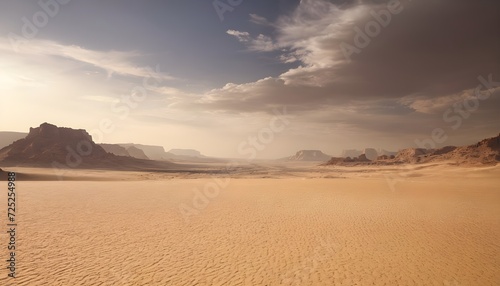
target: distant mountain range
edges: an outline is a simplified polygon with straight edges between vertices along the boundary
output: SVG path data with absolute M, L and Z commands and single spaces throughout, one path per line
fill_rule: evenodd
M 224 161 L 222 159 L 212 158 L 202 155 L 199 151 L 191 149 L 172 149 L 167 153 L 162 146 L 147 145 L 127 143 L 128 144 L 112 144 L 123 147 L 128 150 L 132 148 L 141 150 L 149 159 L 154 160 L 166 160 L 176 162 L 183 162 L 206 163 L 212 163 Z M 135 157 L 131 153 L 130 156 Z
M 44 123 L 36 128 L 30 128 L 30 132 L 23 138 L 16 141 L 0 150 L 0 164 L 3 166 L 26 166 L 45 167 L 68 168 L 99 168 L 122 169 L 153 169 L 157 168 L 166 169 L 174 167 L 176 164 L 169 162 L 161 162 L 134 158 L 126 156 L 119 156 L 106 152 L 104 148 L 95 143 L 87 132 L 81 129 L 62 128 L 48 123 Z
M 314 161 L 323 162 L 328 160 L 332 157 L 331 156 L 326 154 L 319 150 L 301 150 L 297 152 L 296 153 L 296 154 L 292 156 L 280 159 L 278 160 L 285 161 Z
M 134 146 L 129 146 L 127 147 L 121 146 L 117 144 L 97 144 L 102 147 L 106 152 L 114 154 L 118 156 L 125 156 L 132 157 L 140 159 L 150 159 L 149 157 L 145 155 L 144 151 Z
M 145 145 L 129 143 L 125 144 L 96 144 L 85 130 L 59 127 L 44 122 L 38 128 L 30 128 L 30 133 L 8 132 L 0 132 L 0 143 L 8 145 L 0 149 L 0 166 L 26 166 L 49 167 L 59 166 L 71 168 L 102 168 L 125 169 L 150 169 L 154 168 L 167 169 L 177 165 L 171 162 L 183 163 L 209 163 L 224 162 L 223 159 L 212 158 L 202 155 L 199 151 L 190 149 L 172 149 L 167 153 L 162 146 Z M 374 165 L 413 164 L 445 161 L 460 164 L 495 164 L 500 162 L 500 134 L 496 137 L 485 139 L 473 145 L 460 147 L 451 146 L 435 149 L 410 148 L 401 150 L 396 153 L 368 148 L 363 151 L 347 150 L 343 153 L 357 156 L 332 157 L 319 150 L 300 150 L 294 155 L 278 160 L 289 162 L 299 161 L 318 162 L 327 162 L 323 165 Z
M 398 153 L 396 152 L 389 151 L 382 149 L 377 150 L 373 148 L 366 148 L 363 150 L 349 149 L 343 151 L 341 157 L 346 158 L 350 157 L 351 158 L 356 158 L 363 154 L 370 160 L 374 160 L 378 158 L 378 156 L 394 156 Z
M 202 158 L 206 158 L 206 156 L 202 155 L 199 151 L 192 149 L 172 149 L 167 152 L 168 153 L 180 156 L 184 156 Z
M 36 128 L 30 128 L 30 133 L 12 132 L 0 132 L 0 162 L 3 166 L 16 165 L 47 166 L 53 163 L 67 165 L 68 158 L 71 165 L 77 165 L 82 168 L 105 167 L 111 167 L 124 168 L 119 164 L 126 164 L 130 166 L 157 165 L 162 167 L 169 162 L 200 163 L 221 162 L 221 159 L 213 158 L 202 155 L 199 151 L 191 149 L 173 149 L 166 153 L 162 146 L 156 146 L 136 144 L 96 144 L 85 130 L 58 127 L 48 123 L 44 123 Z M 91 150 L 88 155 L 86 148 Z M 152 164 L 153 161 L 161 161 Z
M 26 137 L 28 134 L 29 133 L 16 132 L 0 131 L 0 149 L 1 149 L 11 144 L 15 141 Z
M 435 149 L 409 148 L 401 150 L 395 155 L 382 155 L 373 160 L 369 160 L 364 154 L 354 158 L 348 157 L 340 157 L 332 158 L 324 165 L 342 165 L 365 164 L 385 165 L 398 164 L 415 164 L 437 162 L 449 162 L 461 165 L 468 165 L 497 164 L 500 160 L 500 133 L 498 136 L 486 139 L 472 145 L 459 147 L 451 146 Z

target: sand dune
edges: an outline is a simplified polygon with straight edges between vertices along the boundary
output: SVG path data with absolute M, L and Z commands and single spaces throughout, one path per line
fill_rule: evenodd
M 273 179 L 252 175 L 250 166 L 227 178 L 205 174 L 190 178 L 183 174 L 135 172 L 108 172 L 115 181 L 96 181 L 104 172 L 89 170 L 74 171 L 81 181 L 19 181 L 19 274 L 16 285 L 499 285 L 500 245 L 499 167 L 450 169 L 445 165 L 430 165 L 423 167 L 387 167 L 378 171 L 374 168 L 319 167 L 312 172 L 305 172 L 299 167 L 289 168 L 289 175 Z M 196 189 L 201 190 L 219 184 L 219 190 L 204 200 L 196 201 Z M 42 175 L 50 170 L 17 168 L 18 172 Z M 259 167 L 270 172 L 284 166 Z M 6 233 L 0 232 L 0 241 L 6 241 Z M 6 275 L 1 274 L 0 284 L 5 285 Z M 192 210 L 186 215 L 181 212 L 181 207 Z M 6 201 L 6 193 L 1 191 L 0 200 Z M 6 249 L 2 248 L 0 255 L 6 258 Z M 3 208 L 0 217 L 7 216 Z

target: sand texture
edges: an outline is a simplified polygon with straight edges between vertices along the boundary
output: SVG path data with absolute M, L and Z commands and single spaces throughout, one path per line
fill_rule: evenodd
M 262 168 L 270 177 L 251 171 L 215 177 L 204 175 L 188 177 L 169 174 L 78 171 L 70 181 L 28 180 L 18 182 L 18 277 L 15 284 L 6 277 L 6 269 L 2 266 L 0 285 L 348 285 L 500 285 L 500 167 L 454 168 L 444 166 L 430 166 L 426 168 L 360 169 L 317 167 L 309 173 L 294 167 L 286 176 L 273 178 L 272 168 L 284 173 L 281 167 Z M 48 174 L 51 170 L 19 168 L 18 172 Z M 7 242 L 7 235 L 3 230 L 0 234 L 0 243 Z M 6 202 L 6 192 L 1 191 L 0 202 Z M 200 198 L 199 193 L 208 190 L 209 197 Z M 7 257 L 7 249 L 2 246 L 0 256 Z M 5 208 L 1 209 L 0 217 L 6 218 Z M 115 180 L 104 180 L 105 175 Z

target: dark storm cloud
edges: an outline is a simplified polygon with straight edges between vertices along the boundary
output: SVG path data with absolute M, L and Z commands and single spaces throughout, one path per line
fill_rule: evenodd
M 396 99 L 411 95 L 418 95 L 431 98 L 446 96 L 476 87 L 479 83 L 478 76 L 491 76 L 500 82 L 499 37 L 500 4 L 496 1 L 466 1 L 436 0 L 384 2 L 378 1 L 335 2 L 304 0 L 292 14 L 280 17 L 275 23 L 276 33 L 274 37 L 263 35 L 250 35 L 241 30 L 227 32 L 254 51 L 267 52 L 271 50 L 283 51 L 282 60 L 288 62 L 297 62 L 301 67 L 289 70 L 279 77 L 241 85 L 231 85 L 211 91 L 200 103 L 205 108 L 246 112 L 264 110 L 267 106 L 284 105 L 294 107 L 298 110 L 312 110 L 325 105 L 341 105 L 353 100 L 382 99 Z M 370 21 L 374 21 L 373 13 L 386 13 L 389 2 L 396 6 L 398 13 L 392 15 L 387 27 L 380 26 L 380 33 L 376 34 L 365 47 L 357 47 L 355 39 L 360 28 L 363 32 Z M 348 61 L 341 47 L 345 43 L 360 50 L 351 54 Z
M 401 13 L 393 17 L 393 21 L 358 55 L 353 55 L 353 61 L 343 66 L 341 73 L 354 80 L 359 84 L 353 85 L 342 84 L 342 90 L 346 92 L 351 90 L 354 95 L 399 96 L 414 93 L 423 93 L 437 96 L 458 92 L 475 86 L 479 75 L 494 73 L 497 79 L 500 69 L 499 51 L 500 27 L 499 3 L 495 1 L 434 1 L 428 0 L 409 2 Z

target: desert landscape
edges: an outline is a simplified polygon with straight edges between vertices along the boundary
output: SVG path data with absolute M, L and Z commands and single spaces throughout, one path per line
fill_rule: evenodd
M 319 156 L 316 151 L 302 151 L 286 159 L 251 162 L 215 160 L 211 162 L 171 163 L 103 153 L 85 131 L 58 127 L 45 123 L 27 135 L 0 150 L 0 163 L 4 171 L 16 172 L 19 207 L 17 254 L 18 263 L 16 284 L 10 284 L 7 275 L 0 276 L 0 282 L 6 285 L 497 285 L 499 280 L 500 194 L 498 190 L 500 171 L 499 165 L 500 137 L 489 138 L 471 146 L 431 150 L 402 150 L 391 159 L 355 160 L 333 158 L 326 162 L 310 160 Z M 82 158 L 82 167 L 59 170 L 50 164 L 66 157 L 65 146 L 72 146 L 83 140 L 89 140 L 95 151 Z M 6 241 L 9 234 L 1 232 L 0 241 Z M 84 160 L 101 167 L 88 168 Z M 125 162 L 124 168 L 118 168 L 115 162 Z M 7 200 L 6 192 L 1 192 L 0 200 Z M 1 255 L 7 257 L 9 251 L 2 249 Z M 7 217 L 6 210 L 2 209 L 0 216 Z
M 0 9 L 0 286 L 451 286 L 500 286 L 500 1 L 484 0 L 251 0 L 171 1 L 159 0 L 1 0 Z

